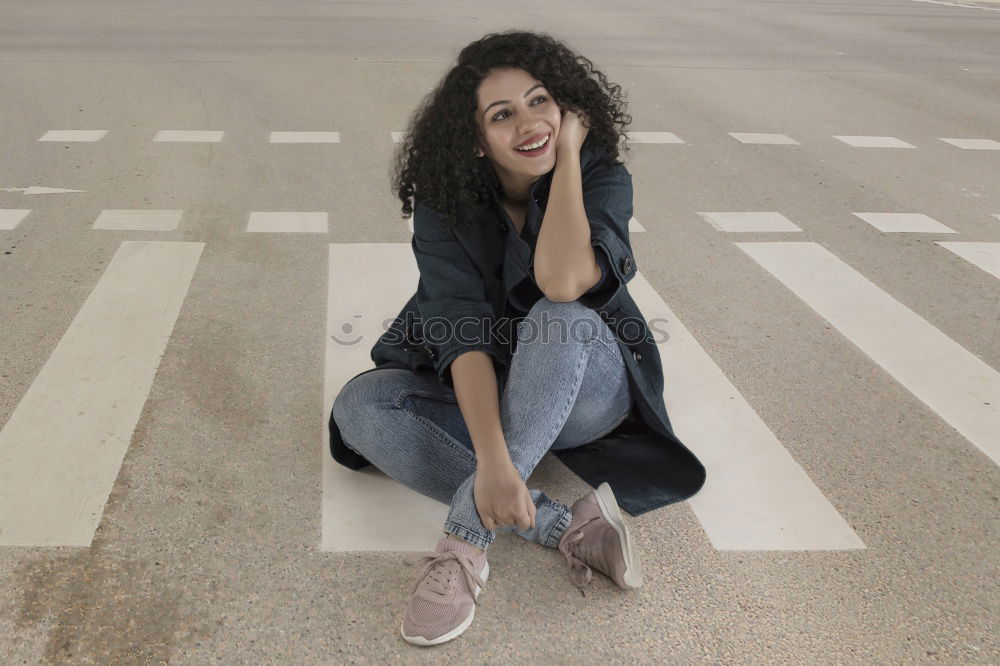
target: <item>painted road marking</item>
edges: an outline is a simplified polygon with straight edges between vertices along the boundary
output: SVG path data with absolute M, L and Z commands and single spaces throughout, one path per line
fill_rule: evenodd
M 959 7 L 996 11 L 1000 11 L 1000 8 L 994 7 L 986 7 L 981 5 L 956 2 L 949 2 L 942 0 L 916 0 L 914 1 L 936 4 Z M 995 0 L 984 0 L 987 1 L 997 1 Z
M 941 138 L 940 140 L 954 145 L 960 148 L 970 150 L 1000 150 L 1000 142 L 992 139 L 969 139 Z
M 671 143 L 686 143 L 675 134 L 670 132 L 626 132 L 630 140 L 635 143 L 649 143 L 660 144 Z
M 895 379 L 997 464 L 1000 460 L 1000 374 L 820 245 L 812 242 L 735 243 L 740 248 L 825 319 Z
M 154 142 L 221 142 L 224 132 L 222 131 L 175 130 L 174 130 L 160 130 L 154 138 Z
M 108 130 L 49 130 L 37 141 L 65 142 L 93 142 L 101 140 L 108 132 Z
M 63 193 L 73 193 L 86 192 L 82 190 L 55 188 L 40 186 L 32 186 L 25 188 L 0 188 L 0 191 L 14 192 L 17 191 L 21 192 L 25 195 L 54 194 Z
M 246 232 L 268 232 L 309 233 L 319 233 L 324 234 L 328 233 L 328 216 L 326 212 L 291 212 L 251 212 Z
M 902 148 L 915 148 L 915 146 L 894 137 L 880 136 L 833 136 L 837 139 L 854 147 Z
M 0 433 L 0 545 L 31 546 L 90 546 L 205 244 L 192 242 L 124 241 L 118 251 Z
M 855 211 L 854 215 L 880 231 L 888 233 L 959 233 L 924 214 L 914 213 L 891 213 L 869 212 L 859 213 Z
M 767 211 L 763 212 L 697 212 L 703 219 L 716 229 L 725 232 L 802 232 L 800 228 L 779 212 Z
M 648 322 L 666 321 L 667 340 L 657 341 L 666 378 L 664 400 L 676 434 L 707 468 L 706 484 L 688 501 L 716 550 L 797 550 L 860 549 L 866 546 L 785 448 L 640 272 L 629 282 L 628 290 Z
M 125 230 L 177 230 L 183 210 L 156 210 L 126 209 L 124 210 L 103 210 L 92 225 L 92 229 Z
M 948 242 L 936 241 L 936 243 L 984 271 L 1000 279 L 1000 242 Z
M 351 470 L 334 461 L 330 453 L 328 423 L 334 400 L 348 380 L 364 370 L 374 367 L 369 354 L 371 348 L 384 331 L 383 320 L 391 320 L 415 290 L 419 273 L 410 243 L 329 244 L 326 353 L 322 431 L 323 476 L 321 502 L 321 551 L 400 551 L 433 549 L 445 522 L 449 507 L 406 487 L 372 466 L 359 470 Z
M 340 143 L 340 133 L 335 131 L 274 131 L 270 133 L 270 143 Z
M 734 133 L 730 132 L 731 136 L 745 144 L 777 144 L 802 145 L 790 137 L 784 134 L 754 133 Z
M 0 230 L 12 230 L 16 228 L 31 211 L 31 209 L 0 209 Z

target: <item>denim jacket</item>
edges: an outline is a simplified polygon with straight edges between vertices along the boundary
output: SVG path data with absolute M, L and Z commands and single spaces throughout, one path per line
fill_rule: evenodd
M 440 214 L 416 200 L 411 245 L 420 273 L 417 289 L 370 352 L 376 366 L 364 372 L 390 367 L 435 372 L 442 382 L 454 389 L 449 366 L 457 356 L 471 350 L 482 350 L 492 358 L 498 379 L 507 375 L 516 339 L 516 321 L 509 317 L 513 310 L 525 312 L 542 295 L 534 280 L 534 251 L 554 170 L 534 182 L 521 235 L 516 234 L 496 191 L 497 210 L 475 209 L 468 225 L 448 231 L 440 225 Z M 576 448 L 551 452 L 594 488 L 606 481 L 612 486 L 620 507 L 634 516 L 692 496 L 705 482 L 705 468 L 673 433 L 663 400 L 664 381 L 658 347 L 626 286 L 637 271 L 627 230 L 632 213 L 632 177 L 620 161 L 609 167 L 599 163 L 597 149 L 585 144 L 580 152 L 583 200 L 591 231 L 591 241 L 603 278 L 577 301 L 598 312 L 617 337 L 635 404 L 628 418 L 606 436 Z M 371 463 L 345 445 L 330 415 L 331 453 L 336 461 L 355 470 Z

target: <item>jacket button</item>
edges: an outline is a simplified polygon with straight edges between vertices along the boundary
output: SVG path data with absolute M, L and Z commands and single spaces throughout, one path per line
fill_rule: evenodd
M 622 266 L 623 268 L 623 272 L 627 272 L 631 270 L 633 264 L 631 257 L 626 257 L 623 262 Z
M 633 355 L 634 359 L 638 362 L 642 359 L 641 353 L 637 352 L 638 351 L 633 351 Z
M 425 350 L 427 351 L 428 355 L 431 359 L 436 359 L 436 355 L 433 349 L 429 346 L 425 346 Z

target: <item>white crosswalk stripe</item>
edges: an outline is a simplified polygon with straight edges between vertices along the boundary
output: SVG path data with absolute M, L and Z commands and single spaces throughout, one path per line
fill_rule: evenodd
M 0 433 L 0 545 L 27 546 L 90 546 L 165 348 L 205 243 L 124 241 L 100 279 Z
M 854 215 L 880 231 L 890 233 L 908 232 L 913 233 L 959 233 L 927 215 L 918 213 L 863 212 L 854 213 Z
M 894 137 L 880 136 L 844 136 L 834 135 L 835 138 L 853 147 L 893 148 L 917 148 L 906 142 Z
M 104 138 L 107 134 L 109 130 L 49 130 L 37 141 L 54 142 L 95 142 Z
M 854 344 L 994 462 L 1000 464 L 1000 374 L 956 343 L 924 319 L 903 305 L 819 244 L 808 242 L 737 243 L 738 247 L 836 328 Z
M 766 211 L 764 212 L 699 212 L 705 221 L 718 230 L 725 232 L 799 232 L 803 230 L 778 211 Z
M 223 137 L 224 131 L 200 130 L 160 130 L 153 139 L 156 142 L 220 142 Z
M 183 212 L 179 210 L 103 210 L 92 226 L 93 229 L 124 230 L 155 230 L 172 231 L 178 228 Z
M 688 500 L 714 547 L 721 550 L 799 550 L 864 548 L 864 544 L 811 480 L 646 279 L 639 271 L 629 284 L 629 291 L 647 320 L 665 321 L 669 339 L 659 343 L 663 368 L 670 376 L 664 387 L 664 400 L 676 433 L 705 465 L 707 478 L 701 490 Z
M 950 251 L 1000 280 L 1000 242 L 949 242 L 935 241 L 938 245 Z
M 328 216 L 326 212 L 251 212 L 246 231 L 251 232 L 261 233 L 268 232 L 291 233 L 319 233 L 326 234 L 328 230 Z
M 32 210 L 30 209 L 0 209 L 0 230 L 11 230 L 16 229 Z
M 340 143 L 340 133 L 333 131 L 272 131 L 270 134 L 270 143 Z

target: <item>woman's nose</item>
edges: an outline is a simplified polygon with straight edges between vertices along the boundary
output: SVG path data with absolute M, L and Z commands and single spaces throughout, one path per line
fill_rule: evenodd
M 525 121 L 517 128 L 521 136 L 532 136 L 543 131 L 543 126 L 536 118 L 532 118 Z

